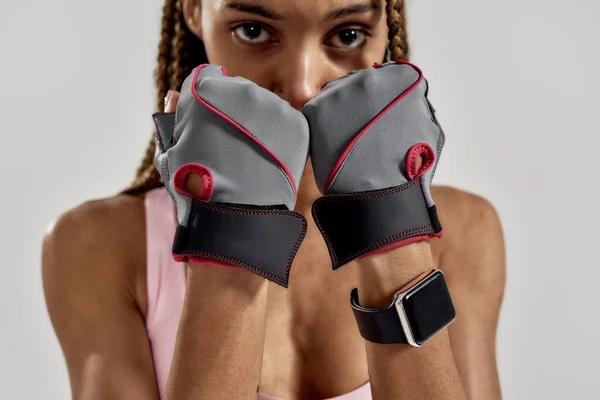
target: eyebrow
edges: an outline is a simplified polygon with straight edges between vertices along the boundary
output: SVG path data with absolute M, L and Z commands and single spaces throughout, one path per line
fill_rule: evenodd
M 233 1 L 225 4 L 224 9 L 231 9 L 239 11 L 253 14 L 261 16 L 268 19 L 277 20 L 281 20 L 285 18 L 276 12 L 262 6 L 254 4 L 250 4 L 241 2 Z
M 272 10 L 260 5 L 246 3 L 238 1 L 232 1 L 225 4 L 224 8 L 258 15 L 271 20 L 283 20 L 284 16 Z M 371 1 L 366 3 L 359 3 L 343 7 L 329 12 L 324 19 L 325 21 L 329 21 L 358 14 L 360 14 L 379 9 L 379 5 Z
M 372 2 L 368 2 L 366 3 L 361 3 L 343 7 L 329 12 L 325 18 L 326 21 L 330 21 L 341 18 L 354 15 L 368 12 L 379 9 L 379 5 Z

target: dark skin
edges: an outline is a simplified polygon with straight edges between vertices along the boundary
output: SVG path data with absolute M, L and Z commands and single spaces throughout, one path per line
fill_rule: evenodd
M 44 240 L 42 271 L 48 309 L 67 361 L 74 397 L 83 399 L 106 398 L 157 398 L 156 384 L 144 321 L 147 309 L 145 220 L 143 198 L 122 195 L 88 202 L 62 215 Z M 381 1 L 379 7 L 324 23 L 322 18 L 333 10 L 357 3 L 351 0 L 338 0 L 329 2 L 307 1 L 245 0 L 247 4 L 260 5 L 285 17 L 283 22 L 237 9 L 227 9 L 221 1 L 183 2 L 188 25 L 205 43 L 210 62 L 226 66 L 230 76 L 244 76 L 273 91 L 298 109 L 317 93 L 323 83 L 355 69 L 370 67 L 374 60 L 381 60 L 386 44 L 385 7 Z M 326 247 L 312 220 L 308 218 L 309 231 L 293 265 L 290 287 L 286 290 L 272 283 L 266 287 L 266 326 L 259 381 L 261 392 L 290 399 L 325 398 L 348 392 L 372 379 L 369 375 L 366 344 L 359 334 L 347 300 L 350 290 L 362 282 L 356 262 L 332 272 Z M 500 395 L 495 352 L 496 331 L 505 282 L 505 259 L 501 226 L 494 207 L 481 197 L 452 188 L 433 185 L 432 192 L 445 232 L 444 238 L 425 242 L 430 252 L 427 261 L 444 271 L 457 309 L 457 319 L 444 333 L 454 359 L 447 365 L 455 366 L 467 397 L 473 399 L 499 399 Z M 262 23 L 271 28 L 273 37 L 258 47 L 242 44 L 235 31 L 240 23 Z M 302 180 L 296 210 L 309 217 L 312 202 L 319 196 L 309 164 Z M 369 26 L 369 39 L 358 49 L 340 49 L 330 46 L 352 42 L 358 36 L 338 31 L 347 27 Z M 176 93 L 168 104 L 167 111 L 175 109 Z M 263 34 L 255 27 L 246 27 L 246 33 Z M 217 272 L 207 268 L 206 276 Z

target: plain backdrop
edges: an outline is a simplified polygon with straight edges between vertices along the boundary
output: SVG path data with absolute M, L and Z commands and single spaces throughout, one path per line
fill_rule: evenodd
M 600 3 L 596 0 L 515 0 L 493 1 L 467 0 L 413 0 L 408 3 L 412 61 L 422 68 L 431 85 L 430 97 L 448 137 L 434 183 L 451 185 L 486 197 L 496 206 L 502 219 L 506 239 L 508 276 L 497 341 L 499 371 L 504 399 L 591 399 L 600 397 L 599 247 L 598 176 L 600 64 Z M 0 173 L 2 189 L 0 212 L 0 399 L 67 399 L 70 395 L 66 365 L 45 309 L 40 273 L 40 248 L 45 229 L 56 216 L 88 199 L 110 196 L 130 183 L 151 135 L 154 98 L 153 76 L 162 5 L 160 0 L 99 0 L 1 1 L 0 6 L 0 91 L 1 140 Z

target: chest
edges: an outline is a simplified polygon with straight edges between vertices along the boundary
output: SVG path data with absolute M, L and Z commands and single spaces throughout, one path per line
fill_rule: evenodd
M 356 264 L 349 264 L 335 271 L 332 270 L 327 249 L 316 229 L 311 228 L 292 266 L 289 289 L 284 289 L 277 285 L 270 285 L 268 296 L 267 323 L 260 384 L 259 389 L 263 393 L 288 399 L 321 399 L 333 397 L 352 391 L 368 381 L 368 374 L 364 341 L 360 335 L 349 304 L 349 293 L 356 284 Z
M 287 399 L 326 399 L 347 393 L 363 385 L 369 380 L 364 340 L 360 335 L 349 301 L 351 291 L 357 284 L 357 264 L 353 262 L 333 271 L 326 245 L 311 220 L 306 238 L 293 264 L 290 277 L 290 287 L 286 289 L 274 284 L 269 286 L 266 333 L 259 390 L 264 393 Z M 440 249 L 438 241 L 431 241 L 434 264 L 438 265 Z

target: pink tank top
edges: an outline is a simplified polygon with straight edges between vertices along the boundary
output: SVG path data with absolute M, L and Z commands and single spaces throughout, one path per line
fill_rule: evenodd
M 176 336 L 183 305 L 185 293 L 185 273 L 184 264 L 175 262 L 172 258 L 171 251 L 172 242 L 177 224 L 176 214 L 172 201 L 165 188 L 161 187 L 150 191 L 146 194 L 145 201 L 147 260 L 147 275 L 148 307 L 146 321 L 146 327 L 151 346 L 160 397 L 163 397 L 174 351 Z M 348 393 L 327 400 L 372 400 L 369 381 L 368 382 L 362 386 Z M 284 400 L 259 392 L 256 400 Z

